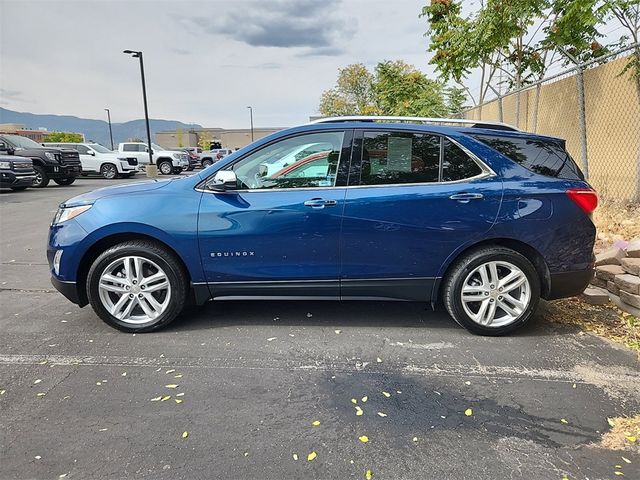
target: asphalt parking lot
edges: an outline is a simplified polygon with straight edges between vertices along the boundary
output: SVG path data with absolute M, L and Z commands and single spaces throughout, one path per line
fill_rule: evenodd
M 262 478 L 365 478 L 369 469 L 375 478 L 540 479 L 616 478 L 615 469 L 624 472 L 626 478 L 639 478 L 640 455 L 594 447 L 609 428 L 606 418 L 635 414 L 640 406 L 639 358 L 628 350 L 571 328 L 538 321 L 513 336 L 502 338 L 475 337 L 465 332 L 444 314 L 413 303 L 261 302 L 216 302 L 183 315 L 167 329 L 153 334 L 127 335 L 109 328 L 87 307 L 79 310 L 51 287 L 45 252 L 48 225 L 59 203 L 69 197 L 114 182 L 82 178 L 73 185 L 20 192 L 0 191 L 0 479 L 67 478 L 91 479 L 135 478 Z M 543 304 L 537 316 L 542 317 L 548 306 Z M 621 453 L 633 463 L 621 463 Z

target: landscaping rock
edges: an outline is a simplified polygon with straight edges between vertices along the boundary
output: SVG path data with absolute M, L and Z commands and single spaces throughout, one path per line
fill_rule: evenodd
M 637 318 L 640 318 L 640 308 L 636 308 L 629 304 L 622 301 L 621 298 L 615 295 L 610 295 L 610 300 L 619 308 L 625 312 L 629 313 Z
M 630 241 L 627 247 L 626 252 L 627 256 L 635 258 L 640 258 L 640 238 L 634 238 L 634 239 Z
M 606 282 L 607 286 L 608 287 L 606 287 L 609 292 L 615 295 L 619 295 L 619 288 L 615 283 L 614 281 L 608 281 Z
M 632 307 L 640 309 L 640 295 L 631 294 L 624 291 L 620 291 L 620 298 L 622 302 L 632 306 Z
M 602 279 L 594 276 L 591 281 L 590 283 L 592 286 L 599 287 L 605 289 L 607 288 L 607 280 Z
M 624 270 L 628 273 L 635 275 L 640 275 L 640 258 L 629 257 L 621 259 L 621 265 Z
M 596 266 L 596 277 L 606 281 L 613 281 L 616 275 L 624 274 L 625 272 L 621 266 L 608 264 L 609 265 Z
M 587 287 L 583 293 L 581 297 L 585 302 L 594 305 L 603 305 L 609 302 L 609 296 L 608 292 L 600 288 L 596 287 Z
M 596 255 L 595 266 L 608 265 L 619 265 L 621 259 L 628 255 L 625 251 L 617 247 L 614 247 L 610 249 L 600 253 Z
M 614 281 L 621 291 L 622 291 L 636 295 L 640 295 L 640 277 L 633 275 L 624 273 L 626 274 L 616 275 Z

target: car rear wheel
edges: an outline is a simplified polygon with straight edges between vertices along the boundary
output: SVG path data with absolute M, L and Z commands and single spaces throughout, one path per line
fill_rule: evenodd
M 158 164 L 158 168 L 161 174 L 166 175 L 170 175 L 173 171 L 173 167 L 171 162 L 164 160 L 166 161 L 162 161 Z
M 62 186 L 66 186 L 70 185 L 74 183 L 76 179 L 76 177 L 65 177 L 67 178 L 54 179 L 54 182 Z
M 511 249 L 496 246 L 482 248 L 471 252 L 458 260 L 447 276 L 444 286 L 444 303 L 449 313 L 457 323 L 473 333 L 483 335 L 504 335 L 521 327 L 532 318 L 540 298 L 540 279 L 535 268 L 527 258 Z
M 38 166 L 34 166 L 33 168 L 35 172 L 35 178 L 33 182 L 33 188 L 44 188 L 49 184 L 50 180 L 45 171 L 42 167 Z
M 146 332 L 158 329 L 170 323 L 183 309 L 187 294 L 187 278 L 179 262 L 174 255 L 158 244 L 147 241 L 132 241 L 119 244 L 108 249 L 95 260 L 90 269 L 87 282 L 87 293 L 90 304 L 99 317 L 109 325 L 126 332 Z
M 202 162 L 202 167 L 204 168 L 208 167 L 213 164 L 213 161 L 210 159 L 204 159 Z
M 118 175 L 117 169 L 115 165 L 110 163 L 106 163 L 101 165 L 100 172 L 103 178 L 108 179 L 115 179 Z

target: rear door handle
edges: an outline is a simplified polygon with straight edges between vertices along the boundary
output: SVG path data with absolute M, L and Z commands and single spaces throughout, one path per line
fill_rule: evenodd
M 325 207 L 326 206 L 333 206 L 337 205 L 337 201 L 330 199 L 314 198 L 304 202 L 304 205 L 310 207 L 320 209 Z
M 458 201 L 460 203 L 467 203 L 471 200 L 478 200 L 483 199 L 483 195 L 479 193 L 462 193 L 458 194 L 454 194 L 449 197 L 450 199 Z

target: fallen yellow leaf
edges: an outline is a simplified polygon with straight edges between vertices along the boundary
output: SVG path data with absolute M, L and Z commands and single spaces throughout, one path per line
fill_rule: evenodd
M 628 464 L 633 463 L 630 460 L 622 456 L 621 458 L 624 462 Z
M 391 394 L 387 392 L 383 391 L 382 393 L 386 398 L 387 396 L 387 398 L 391 396 Z
M 470 408 L 469 408 L 465 410 L 464 414 L 467 416 L 472 416 L 473 414 L 473 410 Z
M 575 382 L 572 386 L 573 389 L 574 387 L 574 389 L 578 387 L 576 385 Z
M 637 438 L 636 436 L 626 436 L 627 440 L 633 443 L 636 442 Z
M 622 465 L 615 465 L 615 468 L 618 469 L 622 469 Z
M 170 369 L 165 372 L 167 374 L 169 374 L 175 372 L 175 369 Z
M 418 440 L 418 438 L 417 437 L 413 437 L 413 442 L 417 442 Z
M 318 426 L 322 423 L 318 420 L 314 420 L 312 423 L 313 426 Z
M 190 434 L 186 431 L 185 430 L 182 434 L 182 438 L 187 438 L 189 435 Z
M 562 418 L 561 417 L 560 422 L 564 424 L 568 424 L 569 423 L 566 419 Z
M 614 471 L 614 475 L 620 476 L 624 476 L 624 473 L 620 471 Z
M 378 363 L 382 363 L 382 359 L 379 357 L 378 356 L 376 360 L 377 362 Z
M 155 397 L 150 400 L 150 401 L 154 402 L 156 401 L 160 401 L 162 397 L 160 396 L 156 397 Z
M 160 401 L 161 401 L 163 402 L 168 400 L 172 397 L 168 395 L 165 396 L 163 396 Z
M 368 436 L 364 435 L 363 435 L 359 437 L 358 437 L 361 442 L 364 443 L 365 443 L 369 442 L 369 440 Z
M 173 377 L 175 378 L 182 378 L 183 376 L 182 374 L 178 374 Z
M 37 393 L 38 398 L 39 397 L 42 397 L 46 395 L 46 393 L 44 392 L 39 392 L 41 393 Z
M 608 423 L 611 427 L 615 427 L 615 423 L 612 419 L 607 417 L 607 421 Z
M 382 412 L 377 412 L 378 416 L 383 417 L 387 417 L 387 414 L 386 414 Z
M 176 397 L 180 397 L 184 396 L 184 392 L 183 392 L 176 394 Z
M 403 392 L 399 390 L 396 390 L 397 395 L 398 394 L 401 394 Z
M 312 451 L 312 452 L 308 454 L 307 459 L 308 461 L 312 461 L 317 457 L 317 453 L 314 451 Z
M 294 461 L 297 461 L 298 459 L 298 455 L 294 453 L 293 456 Z
M 170 389 L 175 389 L 179 386 L 176 384 L 169 384 L 164 386 L 167 388 Z
M 184 401 L 183 400 L 179 399 L 174 399 L 176 404 L 180 404 Z
M 365 472 L 365 476 L 366 480 L 371 480 L 373 478 L 373 474 L 372 470 L 368 470 Z
M 42 380 L 40 379 L 36 379 L 34 382 L 34 384 L 38 384 L 42 382 Z
M 368 399 L 368 396 L 363 396 L 361 400 L 364 403 L 366 403 Z
M 363 414 L 363 410 L 358 406 L 354 407 L 356 408 L 356 415 L 358 416 L 362 416 Z

